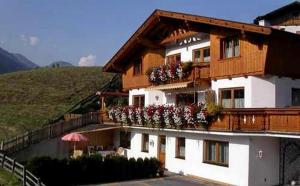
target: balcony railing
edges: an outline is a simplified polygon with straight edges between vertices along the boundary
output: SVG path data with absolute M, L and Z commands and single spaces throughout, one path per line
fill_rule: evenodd
M 189 81 L 195 81 L 203 79 L 208 79 L 210 76 L 210 63 L 208 62 L 203 62 L 199 63 L 193 62 L 189 62 L 185 63 L 182 63 L 179 65 L 170 66 L 166 65 L 159 67 L 155 67 L 148 71 L 149 77 L 149 82 L 154 85 L 158 85 L 165 84 L 182 82 Z
M 170 126 L 150 125 L 140 125 L 136 123 L 129 124 L 131 126 L 158 128 L 167 128 L 185 130 L 192 130 L 224 132 L 249 133 L 261 133 L 284 134 L 293 134 L 300 135 L 300 108 L 244 108 L 240 109 L 225 109 L 211 121 L 209 123 L 206 128 L 199 124 L 191 124 L 187 123 L 179 127 Z M 124 126 L 129 125 L 127 124 L 122 124 Z
M 279 108 L 269 109 L 271 108 L 263 109 L 252 108 L 250 109 L 228 109 L 222 112 L 215 121 L 212 122 L 208 130 L 217 131 L 245 132 L 271 133 L 291 133 L 300 134 L 300 108 Z

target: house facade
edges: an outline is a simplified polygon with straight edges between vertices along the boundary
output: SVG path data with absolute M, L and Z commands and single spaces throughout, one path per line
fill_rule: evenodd
M 129 92 L 129 104 L 140 108 L 155 105 L 160 105 L 177 107 L 191 105 L 206 102 L 209 97 L 214 100 L 214 104 L 222 106 L 221 112 L 207 124 L 207 128 L 196 127 L 187 123 L 179 128 L 165 127 L 145 126 L 133 123 L 129 125 L 124 124 L 122 130 L 115 132 L 115 145 L 124 147 L 126 157 L 157 157 L 169 171 L 187 175 L 192 175 L 228 184 L 248 186 L 277 185 L 300 179 L 300 141 L 300 110 L 295 107 L 300 105 L 300 59 L 298 55 L 300 51 L 300 36 L 270 27 L 256 25 L 168 11 L 156 10 L 150 16 L 129 39 L 104 67 L 103 71 L 122 73 L 123 89 Z

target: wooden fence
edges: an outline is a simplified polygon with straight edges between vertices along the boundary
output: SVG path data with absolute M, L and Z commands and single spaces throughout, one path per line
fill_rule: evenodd
M 84 114 L 80 117 L 71 119 L 68 121 L 59 121 L 55 123 L 46 125 L 42 127 L 33 130 L 25 133 L 25 134 L 17 136 L 11 139 L 6 140 L 1 142 L 1 150 L 7 154 L 11 154 L 19 151 L 25 148 L 30 146 L 31 144 L 35 144 L 43 140 L 55 138 L 60 136 L 73 130 L 86 126 L 90 124 L 97 124 L 101 123 L 100 114 L 97 112 L 89 112 L 91 113 Z
M 46 185 L 42 183 L 40 179 L 35 176 L 29 171 L 21 164 L 17 162 L 13 159 L 9 158 L 9 157 L 2 153 L 0 153 L 0 158 L 1 168 L 2 168 L 10 172 L 15 175 L 18 179 L 22 180 L 23 186 L 44 186 Z

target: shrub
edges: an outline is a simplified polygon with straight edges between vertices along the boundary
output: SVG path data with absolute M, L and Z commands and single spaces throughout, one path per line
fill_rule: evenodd
M 120 156 L 107 156 L 103 158 L 99 155 L 93 155 L 91 156 L 83 156 L 77 159 L 55 159 L 48 157 L 40 157 L 34 158 L 29 161 L 26 166 L 30 171 L 38 177 L 41 178 L 42 182 L 49 186 L 54 185 L 68 185 L 83 184 L 98 183 L 119 181 L 133 179 L 148 178 L 157 176 L 160 170 L 160 162 L 155 158 L 146 159 L 138 158 L 137 160 L 133 158 L 128 159 L 124 157 Z

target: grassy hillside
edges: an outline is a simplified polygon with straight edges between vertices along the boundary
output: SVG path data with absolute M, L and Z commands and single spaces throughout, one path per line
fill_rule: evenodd
M 82 99 L 95 92 L 106 82 L 112 77 L 112 74 L 102 73 L 102 69 L 99 67 L 69 67 L 67 68 L 47 68 L 35 69 L 30 71 L 18 72 L 0 75 L 0 138 L 7 138 L 15 135 L 19 133 L 47 123 L 48 120 L 58 116 L 66 111 L 76 103 Z

